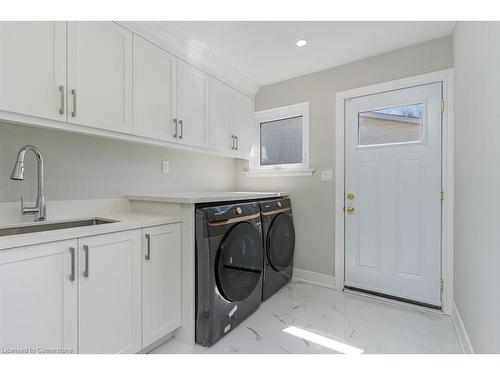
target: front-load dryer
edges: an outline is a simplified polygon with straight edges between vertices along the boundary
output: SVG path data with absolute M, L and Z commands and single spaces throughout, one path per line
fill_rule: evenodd
M 206 346 L 210 346 L 227 334 L 258 308 L 261 302 L 262 286 L 263 260 L 264 254 L 263 250 L 260 212 L 259 203 L 235 203 L 219 206 L 197 207 L 195 223 L 196 239 L 196 316 L 195 339 L 196 343 Z
M 264 252 L 264 261 L 263 284 L 262 301 L 265 301 L 290 281 L 292 277 L 295 240 L 295 235 L 291 203 L 289 199 L 282 199 L 261 201 L 260 204 L 262 224 Z

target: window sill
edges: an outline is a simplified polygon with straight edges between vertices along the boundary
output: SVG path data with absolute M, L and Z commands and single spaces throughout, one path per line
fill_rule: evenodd
M 305 177 L 312 176 L 314 172 L 314 169 L 289 169 L 291 170 L 283 169 L 275 169 L 271 170 L 261 170 L 247 171 L 242 173 L 247 177 Z

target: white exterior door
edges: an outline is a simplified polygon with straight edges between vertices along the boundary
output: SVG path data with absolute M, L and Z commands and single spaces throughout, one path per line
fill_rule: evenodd
M 177 97 L 176 93 L 177 87 L 177 58 L 169 53 L 138 36 L 134 35 L 134 64 L 133 68 L 134 84 L 134 134 L 146 137 L 168 141 L 174 141 L 174 119 L 176 115 Z
M 25 22 L 0 22 L 0 110 L 55 120 L 66 120 L 66 22 Z
M 441 306 L 441 119 L 441 83 L 435 83 L 355 98 L 346 101 L 345 191 L 345 286 L 436 306 Z
M 0 251 L 0 347 L 6 349 L 34 350 L 34 353 L 43 353 L 43 348 L 48 350 L 57 348 L 77 354 L 77 304 L 76 252 L 77 240 L 69 240 Z
M 141 251 L 140 230 L 133 230 L 78 239 L 80 272 L 79 285 L 79 353 L 137 353 L 141 348 L 141 279 Z
M 143 230 L 142 296 L 143 300 L 142 320 L 143 324 L 143 347 L 146 347 L 181 326 L 181 224 L 172 224 L 167 225 L 149 228 Z
M 98 21 L 94 22 L 68 22 L 68 121 L 75 124 L 90 126 L 102 129 L 132 134 L 132 33 L 115 23 Z
M 209 120 L 209 76 L 191 65 L 179 60 L 178 69 L 178 97 L 179 119 L 180 133 L 179 142 L 193 146 L 206 146 Z

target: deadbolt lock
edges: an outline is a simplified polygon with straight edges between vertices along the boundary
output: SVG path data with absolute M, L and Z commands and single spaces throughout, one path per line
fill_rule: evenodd
M 350 206 L 346 208 L 346 212 L 349 214 L 355 213 L 353 212 L 355 211 L 354 207 Z
M 347 193 L 347 199 L 349 200 L 353 200 L 354 198 L 354 194 L 353 193 L 349 193 L 348 195 Z

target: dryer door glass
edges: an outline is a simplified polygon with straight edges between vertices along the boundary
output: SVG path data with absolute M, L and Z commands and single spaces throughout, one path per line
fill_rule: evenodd
M 263 264 L 263 251 L 261 233 L 257 230 L 255 226 L 247 222 L 243 222 L 236 225 L 230 230 L 222 241 L 217 255 L 218 257 L 216 264 L 217 283 L 220 291 L 227 300 L 235 302 L 244 300 L 252 293 L 259 284 L 261 276 Z
M 275 217 L 271 223 L 267 236 L 267 258 L 272 268 L 278 271 L 283 271 L 292 264 L 293 258 L 295 239 L 295 234 L 292 219 L 288 214 L 281 213 Z

